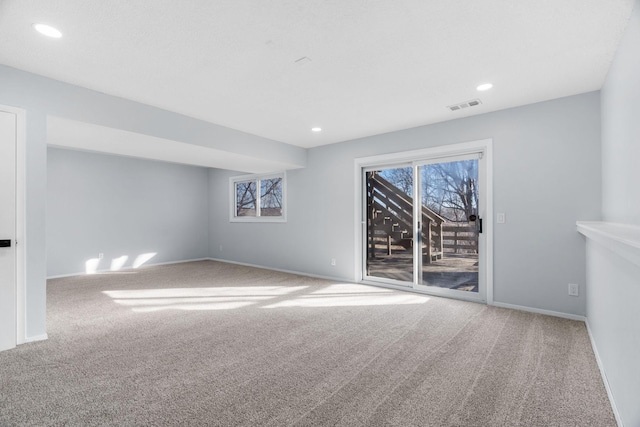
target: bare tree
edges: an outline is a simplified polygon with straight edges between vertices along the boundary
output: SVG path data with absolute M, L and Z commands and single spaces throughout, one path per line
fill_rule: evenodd
M 265 179 L 260 181 L 261 189 L 260 199 L 261 215 L 281 215 L 283 193 L 282 182 L 282 178 L 273 178 L 271 179 Z
M 453 162 L 433 164 L 425 167 L 426 171 L 422 176 L 425 183 L 426 204 L 431 209 L 453 221 L 467 221 L 470 215 L 477 214 L 478 202 L 478 172 L 476 160 L 466 160 Z
M 236 182 L 236 216 L 246 216 L 251 214 L 251 211 L 255 216 L 256 198 L 256 194 L 257 190 L 255 181 Z
M 283 198 L 283 185 L 281 177 L 275 178 L 236 182 L 236 216 L 256 216 L 257 198 L 260 197 L 260 216 L 278 216 L 282 214 Z
M 432 164 L 420 166 L 422 186 L 422 204 L 438 214 L 454 222 L 467 221 L 470 215 L 477 214 L 478 200 L 478 168 L 476 159 Z M 410 197 L 413 195 L 413 167 L 408 167 L 381 170 L 377 173 Z
M 413 189 L 413 167 L 405 167 L 401 168 L 388 169 L 380 171 L 381 176 L 398 188 L 406 194 L 412 197 Z

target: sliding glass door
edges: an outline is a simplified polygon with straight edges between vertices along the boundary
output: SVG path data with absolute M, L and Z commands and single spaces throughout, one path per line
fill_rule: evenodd
M 479 215 L 479 178 L 477 158 L 433 162 L 416 166 L 421 188 L 422 219 L 421 223 L 422 233 L 421 258 L 421 271 L 417 285 L 475 293 L 479 292 L 479 238 L 482 220 Z
M 366 270 L 366 276 L 385 279 L 404 285 L 412 284 L 414 280 L 414 255 L 413 251 L 414 225 L 413 198 L 414 184 L 413 165 L 406 165 L 366 171 L 365 175 L 367 205 L 366 212 L 367 217 Z
M 409 287 L 427 292 L 465 299 L 485 300 L 483 268 L 485 258 L 482 253 L 483 244 L 482 225 L 483 203 L 483 164 L 480 152 L 432 159 L 416 159 L 410 163 L 364 168 L 363 172 L 366 226 L 366 237 L 363 278 L 370 281 Z

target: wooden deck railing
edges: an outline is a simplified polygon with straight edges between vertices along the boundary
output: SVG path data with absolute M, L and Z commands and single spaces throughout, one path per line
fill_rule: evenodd
M 382 177 L 376 174 L 369 177 L 367 181 L 368 189 L 368 203 L 371 210 L 368 214 L 369 224 L 371 233 L 369 243 L 371 249 L 375 246 L 373 235 L 377 232 L 385 232 L 387 236 L 387 253 L 391 254 L 392 234 L 394 240 L 404 245 L 412 244 L 413 234 L 413 198 L 402 191 Z M 444 251 L 442 226 L 446 219 L 421 204 L 421 223 L 423 243 L 426 249 L 425 256 L 427 263 L 441 258 Z M 389 217 L 389 222 L 398 225 L 392 226 L 386 222 Z M 374 257 L 375 250 L 370 252 Z
M 378 174 L 374 174 L 367 180 L 368 190 L 368 202 L 370 209 L 368 216 L 370 230 L 369 241 L 372 256 L 375 256 L 376 236 L 383 235 L 386 240 L 387 251 L 390 256 L 392 242 L 396 244 L 411 245 L 413 238 L 413 198 L 405 193 Z M 478 253 L 478 235 L 475 223 L 463 222 L 455 223 L 449 222 L 442 216 L 422 205 L 422 237 L 424 248 L 425 262 L 431 262 L 441 258 L 445 253 L 465 254 Z
M 443 246 L 445 253 L 477 253 L 478 247 L 478 236 L 477 229 L 474 223 L 463 222 L 465 223 L 447 223 L 443 224 Z

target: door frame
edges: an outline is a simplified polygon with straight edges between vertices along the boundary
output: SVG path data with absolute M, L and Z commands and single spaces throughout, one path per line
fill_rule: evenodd
M 421 244 L 414 245 L 414 258 L 416 262 L 415 269 L 416 281 L 413 285 L 413 289 L 426 291 L 436 295 L 478 302 L 486 302 L 487 285 L 486 280 L 486 234 L 483 229 L 483 233 L 478 233 L 478 260 L 479 266 L 482 266 L 482 271 L 478 272 L 479 287 L 478 292 L 471 292 L 430 286 L 420 283 L 423 271 L 423 257 Z M 420 200 L 421 178 L 419 168 L 425 165 L 468 160 L 476 160 L 478 163 L 478 180 L 481 196 L 478 201 L 478 209 L 477 213 L 480 218 L 484 219 L 486 214 L 486 206 L 487 202 L 484 196 L 486 184 L 486 159 L 483 151 L 477 151 L 473 154 L 468 155 L 462 154 L 458 154 L 446 157 L 437 157 L 414 162 L 417 181 L 414 186 L 414 200 Z M 420 207 L 418 204 L 414 204 L 414 216 L 419 215 Z
M 16 342 L 17 345 L 23 344 L 28 341 L 26 337 L 26 236 L 25 232 L 26 216 L 25 190 L 26 182 L 26 111 L 22 109 L 10 106 L 0 104 L 0 111 L 10 113 L 16 115 L 16 201 L 16 242 L 15 246 L 16 250 Z
M 494 301 L 493 296 L 493 139 L 488 139 L 479 140 L 439 146 L 423 149 L 392 153 L 366 157 L 356 158 L 354 162 L 355 192 L 354 203 L 355 219 L 354 223 L 355 237 L 355 260 L 359 260 L 354 267 L 354 274 L 355 282 L 442 296 L 447 296 L 430 289 L 419 288 L 402 285 L 385 280 L 379 282 L 366 280 L 364 276 L 366 259 L 364 253 L 366 234 L 366 218 L 364 214 L 365 195 L 363 189 L 364 182 L 363 175 L 365 169 L 377 166 L 383 167 L 403 163 L 412 163 L 423 160 L 431 160 L 481 152 L 485 167 L 485 200 L 483 230 L 485 242 L 484 247 L 485 255 L 484 277 L 486 289 L 486 303 L 492 306 Z M 473 301 L 479 301 L 478 298 L 467 298 Z M 464 295 L 460 295 L 460 299 L 466 299 Z

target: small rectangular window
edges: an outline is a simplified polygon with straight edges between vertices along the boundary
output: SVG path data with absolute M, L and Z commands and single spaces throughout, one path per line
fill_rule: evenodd
M 285 173 L 280 174 L 262 175 L 250 175 L 230 178 L 230 198 L 233 202 L 230 211 L 230 221 L 235 222 L 283 222 L 286 220 L 285 213 Z

